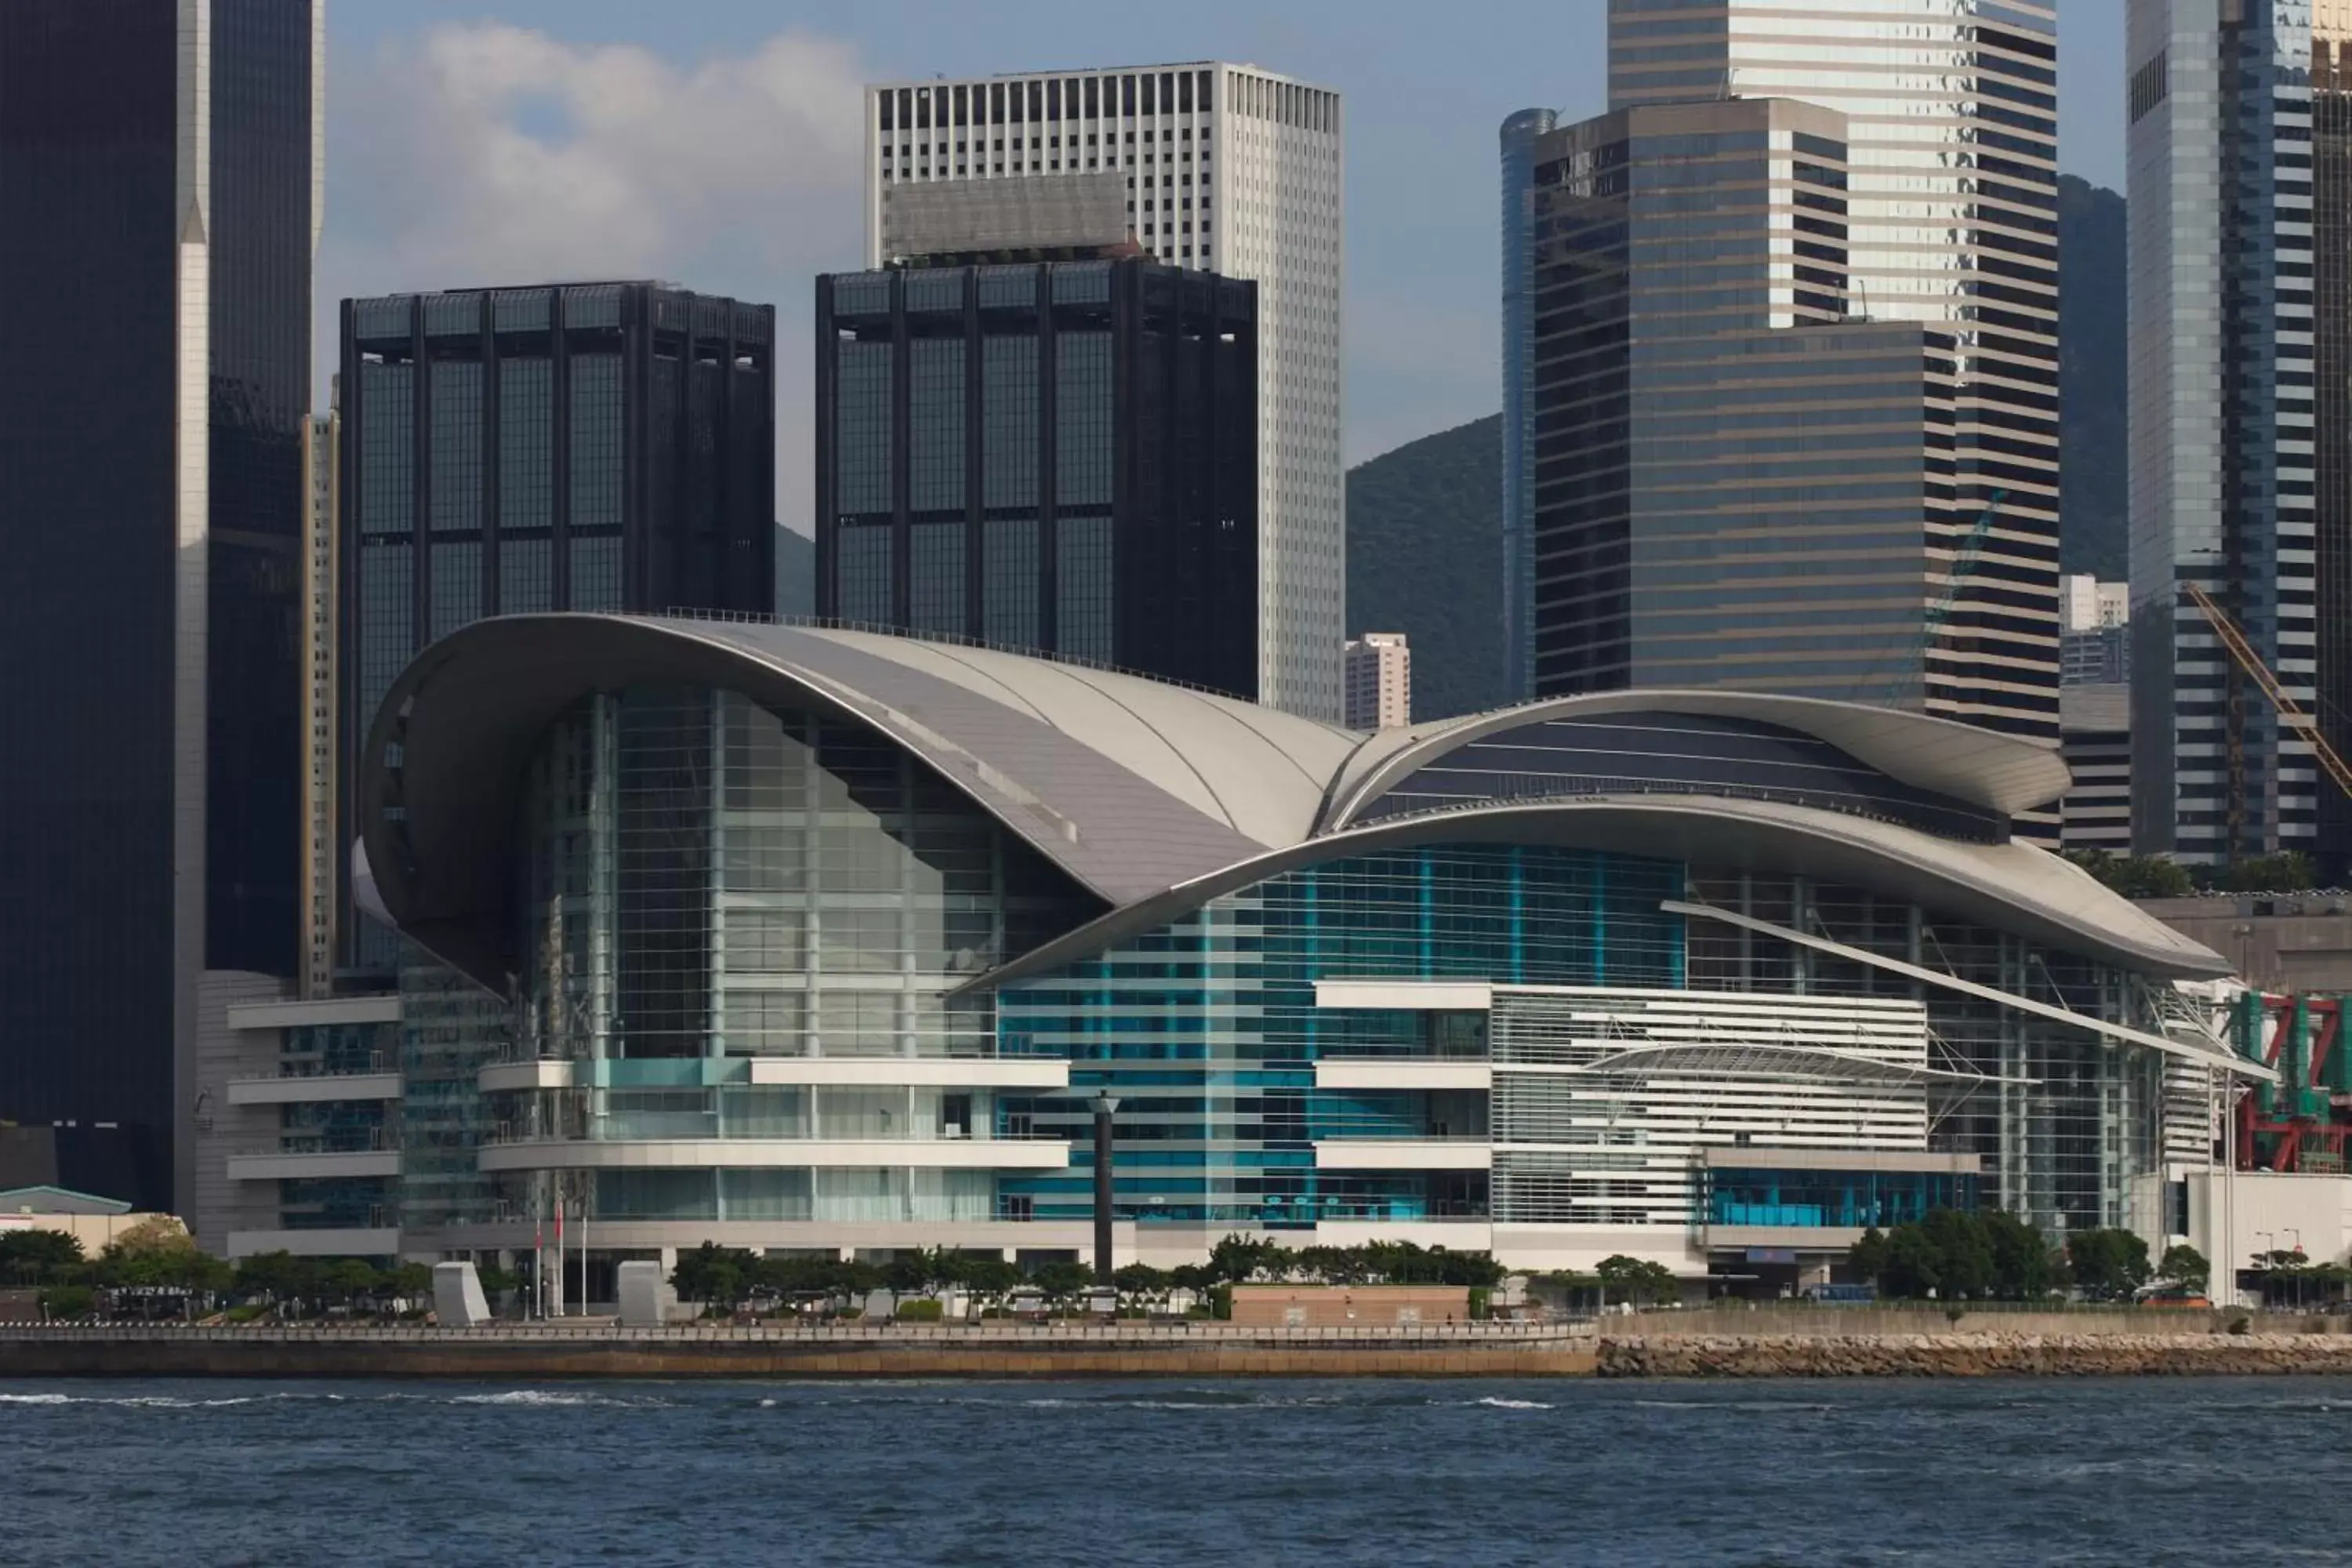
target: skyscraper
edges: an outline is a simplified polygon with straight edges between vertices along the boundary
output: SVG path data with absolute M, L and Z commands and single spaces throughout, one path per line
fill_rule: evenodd
M 2001 499 L 1940 638 L 1957 659 L 1980 663 L 1986 673 L 1948 713 L 1986 726 L 2055 740 L 2058 727 L 2057 523 L 2056 9 L 2050 0 L 1611 0 L 1611 107 L 1727 98 L 1790 98 L 1822 104 L 1845 115 L 1852 165 L 1846 219 L 1853 312 L 1874 321 L 1919 321 L 1954 340 L 1955 505 L 1964 518 Z
M 1639 106 L 1553 131 L 1535 144 L 1533 208 L 1536 682 L 1541 695 L 1640 688 L 1738 688 L 1970 716 L 1999 702 L 1999 666 L 1925 628 L 1968 521 L 1953 509 L 1953 340 L 1917 322 L 1866 322 L 1849 316 L 1844 215 L 1850 177 L 1843 116 L 1811 103 L 1769 100 Z
M 2319 712 L 2327 738 L 2339 753 L 2352 754 L 2352 0 L 2315 0 L 2312 66 L 2315 442 L 2314 461 Z M 2320 868 L 2329 885 L 2341 885 L 2352 872 L 2352 798 L 2322 785 L 2319 816 Z
M 1345 723 L 1352 729 L 1371 730 L 1399 727 L 1411 723 L 1411 651 L 1404 633 L 1368 632 L 1346 644 L 1344 667 L 1347 701 Z
M 310 270 L 320 213 L 323 19 L 310 0 L 7 0 L 0 17 L 0 295 L 13 302 L 10 344 L 0 359 L 0 524 L 11 552 L 0 603 L 0 877 L 12 894 L 0 924 L 0 992 L 10 999 L 0 1050 L 0 1119 L 116 1127 L 122 1167 L 89 1176 L 143 1207 L 167 1207 L 189 1179 L 174 1121 L 191 1110 L 198 974 L 206 968 L 290 974 L 297 966 L 305 426 L 310 395 Z
M 339 479 L 340 412 L 312 417 L 306 432 L 305 471 L 309 510 L 303 582 L 302 651 L 306 675 L 300 742 L 304 787 L 300 879 L 300 994 L 312 999 L 331 995 L 338 949 L 337 934 L 347 923 L 337 904 L 344 841 L 338 840 L 337 783 L 344 715 L 341 710 L 339 624 L 341 519 Z
M 1276 707 L 1332 720 L 1340 714 L 1339 654 L 1344 632 L 1344 523 L 1339 384 L 1343 126 L 1339 95 L 1245 66 L 1202 63 L 884 84 L 868 89 L 866 107 L 866 265 L 878 268 L 894 259 L 886 246 L 884 194 L 913 184 L 1048 180 L 1115 171 L 1125 179 L 1127 216 L 1141 248 L 1162 262 L 1256 282 L 1260 361 L 1257 510 L 1260 700 Z
M 2132 0 L 2127 17 L 2129 225 L 2133 821 L 2135 850 L 2208 863 L 2316 847 L 2324 786 L 2307 745 L 2285 731 L 2257 686 L 2237 668 L 2182 584 L 2199 584 L 2236 623 L 2289 694 L 2344 740 L 2344 701 L 2352 696 L 2352 506 L 2347 506 L 2345 235 L 2348 203 L 2339 53 L 2352 31 L 2347 7 L 2300 0 Z M 2316 139 L 2315 111 L 2324 102 L 2332 132 Z M 2321 291 L 2336 308 L 2332 321 L 2315 311 Z
M 1257 348 L 1254 284 L 1131 258 L 992 265 L 918 265 L 817 280 L 818 613 L 845 620 L 1091 659 L 1251 699 L 1257 695 Z
M 352 843 L 357 755 L 389 684 L 424 646 L 481 616 L 540 611 L 672 609 L 773 612 L 773 308 L 634 281 L 386 296 L 342 302 L 340 482 L 346 542 L 341 633 L 342 845 Z M 371 921 L 346 918 L 345 963 L 383 975 L 394 963 L 390 934 Z
M 1518 110 L 1505 120 L 1499 130 L 1502 304 L 1502 527 L 1504 557 L 1505 692 L 1512 700 L 1525 700 L 1534 693 L 1533 593 L 1534 558 L 1534 491 L 1532 226 L 1534 147 L 1558 122 L 1554 110 L 1540 108 Z

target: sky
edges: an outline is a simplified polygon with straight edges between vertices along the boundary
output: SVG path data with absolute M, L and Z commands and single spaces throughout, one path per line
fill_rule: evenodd
M 656 277 L 779 307 L 779 518 L 809 531 L 812 277 L 858 267 L 863 82 L 874 79 L 1215 58 L 1254 63 L 1339 89 L 1348 104 L 1345 444 L 1350 464 L 1499 406 L 1496 124 L 1516 109 L 1547 105 L 1577 119 L 1605 108 L 1605 0 L 1472 0 L 1409 8 L 1391 0 L 1192 0 L 1176 6 L 1106 5 L 1099 0 L 872 0 L 820 6 L 749 0 L 333 0 L 329 9 L 328 204 L 317 279 L 320 397 L 335 351 L 335 301 L 376 293 L 589 278 Z M 2062 0 L 2061 156 L 2066 171 L 2118 189 L 2123 179 L 2122 0 Z

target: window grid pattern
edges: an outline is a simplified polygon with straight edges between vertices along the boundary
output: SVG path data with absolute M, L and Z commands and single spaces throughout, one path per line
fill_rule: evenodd
M 414 531 L 414 384 L 411 365 L 366 363 L 361 366 L 362 404 L 367 412 L 360 438 L 359 531 L 363 535 L 407 535 Z
M 917 515 L 964 509 L 966 482 L 966 355 L 963 339 L 918 338 L 909 344 L 908 506 Z
M 993 646 L 1019 649 L 1040 647 L 1042 632 L 1039 621 L 1041 605 L 1039 523 L 1034 518 L 991 519 L 984 525 L 985 538 L 982 639 Z
M 622 361 L 618 354 L 576 354 L 570 360 L 570 527 L 576 533 L 584 530 L 618 529 L 623 521 L 625 476 L 624 470 Z
M 839 343 L 836 415 L 837 490 L 839 510 L 845 516 L 887 513 L 893 509 L 894 422 L 892 413 L 893 346 L 886 341 Z
M 909 629 L 917 634 L 934 633 L 961 636 L 967 632 L 966 524 L 959 522 L 916 523 L 910 531 Z
M 547 612 L 555 608 L 551 540 L 545 538 L 500 538 L 499 549 L 500 613 L 521 614 Z
M 554 485 L 552 442 L 552 364 L 544 359 L 503 360 L 499 366 L 499 525 L 501 531 L 551 529 L 553 520 Z
M 1056 651 L 1068 656 L 1108 661 L 1115 657 L 1114 623 L 1113 535 L 1111 520 L 1106 517 L 1065 518 L 1056 526 Z
M 568 609 L 583 612 L 616 612 L 624 609 L 623 539 L 615 532 L 583 538 L 575 533 L 569 542 L 570 574 Z
M 888 526 L 876 524 L 841 530 L 837 539 L 837 593 L 841 617 L 853 622 L 885 625 L 893 619 L 891 555 L 892 531 Z
M 428 605 L 428 638 L 438 639 L 479 618 L 483 615 L 482 544 L 477 540 L 435 540 L 429 550 L 431 577 Z
M 431 398 L 429 416 L 431 479 L 429 528 L 432 531 L 477 531 L 481 527 L 481 489 L 482 365 L 477 361 L 436 362 L 431 365 Z
M 1113 447 L 1114 415 L 1111 333 L 1081 331 L 1059 334 L 1055 342 L 1056 420 L 1055 479 L 1056 505 L 1065 514 L 1077 508 L 1108 507 L 1113 500 Z
M 982 506 L 991 509 L 1033 509 L 1037 506 L 1040 389 L 1038 379 L 1039 343 L 1034 336 L 992 335 L 982 339 Z

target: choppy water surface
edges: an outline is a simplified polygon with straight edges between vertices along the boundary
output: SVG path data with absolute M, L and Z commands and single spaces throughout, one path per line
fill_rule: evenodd
M 2120 1382 L 1628 1384 L 1623 1383 L 763 1384 L 0 1383 L 0 1563 L 1255 1563 L 2213 1564 L 2352 1562 L 2352 1382 L 2154 1380 Z

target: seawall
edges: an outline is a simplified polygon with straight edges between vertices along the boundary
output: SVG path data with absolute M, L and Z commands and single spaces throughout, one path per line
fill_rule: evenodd
M 1689 1334 L 1603 1337 L 1595 1347 L 1595 1373 L 1612 1378 L 1913 1377 L 2352 1374 L 2352 1336 L 2322 1333 L 2203 1334 L 2091 1333 L 2068 1334 L 1998 1331 L 1837 1336 L 1820 1334 Z
M 483 1329 L 0 1326 L 0 1378 L 79 1377 L 410 1378 L 497 1381 L 582 1378 L 730 1379 L 1415 1378 L 1749 1378 L 2352 1374 L 2352 1331 L 2313 1331 L 2311 1320 L 2284 1320 L 2242 1335 L 2167 1322 L 2159 1332 L 2095 1321 L 2087 1332 L 1948 1324 L 1938 1315 L 1904 1312 L 1874 1331 L 1711 1331 L 1664 1312 L 1607 1322 L 1542 1326 L 1463 1324 L 1389 1330 L 1109 1326 L 754 1328 L 698 1326 L 641 1331 L 602 1325 L 506 1325 Z
M 1003 1379 L 1296 1377 L 1555 1377 L 1592 1373 L 1596 1342 L 1589 1330 L 1505 1334 L 1333 1334 L 1318 1331 L 1182 1333 L 922 1331 L 835 1333 L 724 1329 L 652 1331 L 150 1330 L 67 1330 L 0 1331 L 0 1377 L 107 1376 L 161 1377 L 528 1379 L 580 1378 L 742 1379 L 933 1378 Z

